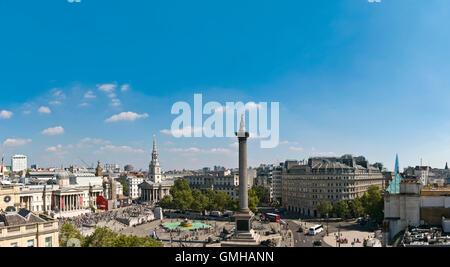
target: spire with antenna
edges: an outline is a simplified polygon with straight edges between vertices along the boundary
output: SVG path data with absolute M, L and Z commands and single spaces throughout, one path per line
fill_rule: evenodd
M 398 174 L 399 172 L 399 165 L 398 154 L 396 154 L 395 167 L 395 168 L 394 172 Z

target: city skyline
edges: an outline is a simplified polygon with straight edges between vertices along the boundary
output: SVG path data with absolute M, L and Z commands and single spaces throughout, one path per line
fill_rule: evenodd
M 24 6 L 11 1 L 0 3 L 0 25 L 12 25 L 0 29 L 6 41 L 0 44 L 2 52 L 0 114 L 0 152 L 8 158 L 16 154 L 28 155 L 29 162 L 41 166 L 84 165 L 81 160 L 94 164 L 100 159 L 103 163 L 132 164 L 138 169 L 147 169 L 151 159 L 152 137 L 156 133 L 161 163 L 165 170 L 180 169 L 197 169 L 219 165 L 236 169 L 237 142 L 232 138 L 175 138 L 169 134 L 172 121 L 171 106 L 178 101 L 193 102 L 194 93 L 202 93 L 206 101 L 280 102 L 280 145 L 273 149 L 260 149 L 258 139 L 249 138 L 248 165 L 255 167 L 262 163 L 277 163 L 289 159 L 300 160 L 315 156 L 363 155 L 372 163 L 381 162 L 390 170 L 394 170 L 395 154 L 399 154 L 401 168 L 423 164 L 438 168 L 445 167 L 450 150 L 449 90 L 448 29 L 442 28 L 450 11 L 448 5 L 440 1 L 386 1 L 371 4 L 367 1 L 341 1 L 324 5 L 315 1 L 291 1 L 273 7 L 269 1 L 241 3 L 231 1 L 225 6 L 205 1 L 197 3 L 124 3 L 120 1 L 85 1 L 79 2 L 55 1 L 51 3 L 30 1 Z

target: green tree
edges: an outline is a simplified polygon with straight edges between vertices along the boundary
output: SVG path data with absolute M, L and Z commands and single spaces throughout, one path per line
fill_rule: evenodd
M 330 201 L 323 200 L 317 204 L 317 210 L 318 212 L 322 217 L 326 215 L 327 214 L 331 215 L 329 214 L 332 212 L 333 208 L 330 202 Z
M 383 208 L 384 210 L 384 200 L 379 187 L 374 185 L 372 185 L 368 187 L 368 191 L 363 195 L 362 200 L 365 211 L 370 217 L 380 223 L 383 221 L 384 215 Z
M 255 213 L 258 211 L 257 205 L 261 202 L 260 201 L 255 191 L 251 189 L 248 192 L 248 206 L 251 211 Z
M 257 207 L 260 201 L 255 191 L 256 190 L 251 189 L 249 190 L 248 191 L 248 206 L 251 211 L 255 213 L 259 210 L 258 209 Z M 231 203 L 230 208 L 235 211 L 238 210 L 239 206 L 239 202 L 240 200 L 237 196 Z M 236 195 L 239 195 L 239 189 L 236 189 Z
M 184 190 L 182 191 L 178 191 L 174 193 L 173 200 L 173 206 L 178 209 L 179 209 L 184 212 L 185 211 L 190 209 L 194 200 L 192 195 L 191 191 Z
M 173 186 L 170 190 L 170 194 L 171 193 L 173 197 L 174 195 L 175 192 L 184 191 L 191 191 L 191 189 L 188 182 L 185 178 L 180 178 L 175 181 Z
M 355 218 L 364 215 L 364 207 L 362 203 L 361 198 L 357 197 L 357 198 L 350 200 L 348 204 L 349 206 L 350 214 Z
M 174 186 L 171 188 L 170 193 L 173 199 L 172 203 L 174 208 L 180 209 L 181 211 L 185 211 L 191 208 L 192 204 L 194 200 L 190 187 L 186 179 L 182 178 L 180 179 L 179 179 L 174 182 Z
M 125 181 L 121 180 L 120 181 L 120 182 L 123 188 L 123 194 L 126 196 L 130 195 L 129 194 L 129 190 L 128 186 Z
M 59 239 L 60 247 L 67 247 L 67 241 L 70 239 L 77 239 L 81 242 L 79 243 L 82 244 L 84 240 L 84 238 L 78 229 L 71 224 L 65 223 L 61 228 L 59 234 Z
M 147 237 L 127 236 L 129 235 L 119 234 L 114 241 L 113 246 L 116 247 L 163 247 L 162 243 L 155 240 L 153 238 Z
M 152 238 L 148 237 L 141 237 L 133 236 L 129 235 L 119 234 L 115 232 L 106 227 L 97 227 L 93 233 L 84 239 L 82 246 L 85 247 L 162 247 L 163 245 L 162 243 L 157 241 Z
M 109 228 L 105 227 L 97 227 L 93 233 L 85 238 L 83 245 L 83 247 L 114 247 L 114 243 L 116 239 L 118 234 L 110 230 Z
M 168 209 L 172 208 L 172 197 L 169 195 L 165 195 L 161 200 L 159 204 L 160 204 L 160 206 L 164 209 Z
M 205 195 L 207 204 L 205 208 L 207 209 L 205 210 L 211 211 L 216 210 L 215 200 L 214 202 L 216 192 L 215 192 L 211 189 L 207 189 L 204 195 Z
M 220 191 L 215 193 L 214 202 L 216 210 L 222 211 L 226 209 L 228 209 L 232 207 L 232 197 L 228 194 L 226 192 Z
M 345 220 L 349 214 L 349 208 L 347 203 L 343 200 L 339 200 L 334 204 L 333 211 L 336 215 L 336 216 L 340 218 L 344 218 Z
M 208 197 L 204 194 L 201 193 L 200 190 L 196 189 L 192 191 L 193 200 L 191 208 L 192 210 L 202 212 L 205 210 L 209 203 L 209 201 Z
M 253 189 L 258 197 L 258 198 L 260 201 L 260 203 L 268 203 L 269 201 L 268 194 L 268 190 L 262 186 L 256 186 L 258 187 L 254 187 Z

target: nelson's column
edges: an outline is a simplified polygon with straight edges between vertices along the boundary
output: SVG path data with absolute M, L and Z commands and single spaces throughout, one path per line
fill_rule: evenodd
M 253 214 L 248 207 L 248 187 L 247 164 L 247 139 L 249 138 L 249 134 L 245 128 L 244 114 L 242 114 L 239 131 L 235 133 L 238 138 L 239 144 L 239 208 L 235 215 L 235 236 L 229 241 L 223 242 L 222 246 L 260 246 L 259 235 L 254 232 L 252 228 L 252 222 Z

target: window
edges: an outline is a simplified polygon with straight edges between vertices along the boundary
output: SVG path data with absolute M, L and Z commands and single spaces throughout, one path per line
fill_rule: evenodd
M 27 247 L 34 247 L 34 239 L 30 240 L 28 240 L 27 243 Z
M 52 247 L 52 237 L 46 237 L 45 240 L 45 247 Z

